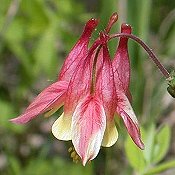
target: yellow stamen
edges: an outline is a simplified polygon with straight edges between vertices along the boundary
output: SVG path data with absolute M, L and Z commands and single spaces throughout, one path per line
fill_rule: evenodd
M 71 157 L 73 162 L 77 164 L 81 159 L 75 150 L 74 147 L 70 147 L 68 150 L 69 154 L 70 152 L 70 157 Z
M 76 155 L 76 152 L 74 150 L 71 154 L 71 158 L 73 158 L 74 159 Z
M 73 149 L 73 147 L 70 147 L 68 150 L 68 152 L 71 152 Z
M 87 163 L 88 165 L 91 164 L 91 160 L 90 159 Z
M 77 155 L 75 155 L 74 159 L 77 160 L 79 159 L 79 156 Z

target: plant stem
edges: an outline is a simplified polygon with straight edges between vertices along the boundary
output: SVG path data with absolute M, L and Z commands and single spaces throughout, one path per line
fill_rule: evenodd
M 155 64 L 166 79 L 170 78 L 170 75 L 166 68 L 161 64 L 157 57 L 149 46 L 145 43 L 139 38 L 136 36 L 132 34 L 120 33 L 116 33 L 118 34 L 112 34 L 109 38 L 109 40 L 117 37 L 126 37 L 131 39 L 140 44 L 145 50 L 149 56 L 150 58 Z

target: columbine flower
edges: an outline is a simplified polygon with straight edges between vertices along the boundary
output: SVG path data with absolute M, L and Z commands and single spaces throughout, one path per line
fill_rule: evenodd
M 52 114 L 64 104 L 64 112 L 54 123 L 52 127 L 52 133 L 57 139 L 64 140 L 71 140 L 77 153 L 82 160 L 83 165 L 85 165 L 87 161 L 94 159 L 97 155 L 101 146 L 110 147 L 117 141 L 118 135 L 114 120 L 114 114 L 117 113 L 123 120 L 128 132 L 135 143 L 142 149 L 144 148 L 141 138 L 138 122 L 130 104 L 131 96 L 129 91 L 130 71 L 130 67 L 127 46 L 128 39 L 125 37 L 121 37 L 113 61 L 111 61 L 107 44 L 110 38 L 109 31 L 113 24 L 117 19 L 116 12 L 111 18 L 105 31 L 100 33 L 100 37 L 95 41 L 88 50 L 88 44 L 93 31 L 97 25 L 98 21 L 94 19 L 89 20 L 86 25 L 83 33 L 80 38 L 67 57 L 61 70 L 57 81 L 41 92 L 25 111 L 23 114 L 18 117 L 10 120 L 15 123 L 26 123 L 40 114 L 45 113 L 48 117 Z M 121 27 L 121 34 L 131 34 L 131 26 L 124 24 Z
M 101 145 L 105 146 L 109 146 L 113 145 L 116 141 L 118 136 L 115 127 L 113 118 L 115 110 L 116 104 L 116 98 L 112 66 L 106 44 L 106 41 L 101 39 L 101 42 L 93 45 L 90 50 L 88 55 L 84 61 L 78 66 L 76 71 L 72 77 L 71 81 L 70 81 L 65 102 L 64 115 L 63 115 L 57 119 L 52 128 L 52 132 L 57 139 L 67 140 L 71 139 L 76 151 L 82 160 L 84 166 L 88 160 L 94 159 L 97 155 L 100 149 Z M 96 49 L 102 43 L 102 55 L 100 54 L 98 58 L 93 54 Z M 95 79 L 93 77 L 93 69 L 96 58 L 97 60 L 98 68 Z

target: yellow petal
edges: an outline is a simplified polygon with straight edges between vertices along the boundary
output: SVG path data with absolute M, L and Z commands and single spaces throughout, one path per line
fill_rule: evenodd
M 102 143 L 103 148 L 104 147 L 109 147 L 115 144 L 118 138 L 118 132 L 116 128 L 115 123 L 114 121 L 107 121 L 107 124 L 105 132 Z
M 55 137 L 60 140 L 71 140 L 71 126 L 72 118 L 69 116 L 65 116 L 63 112 L 62 115 L 56 120 L 52 126 L 52 132 Z

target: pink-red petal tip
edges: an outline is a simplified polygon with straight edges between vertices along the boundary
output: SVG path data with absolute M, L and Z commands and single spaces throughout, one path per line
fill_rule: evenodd
M 136 139 L 134 140 L 133 140 L 138 147 L 143 150 L 144 150 L 145 147 L 144 144 L 140 138 L 139 137 L 137 141 Z
M 24 119 L 22 119 L 19 117 L 11 119 L 9 121 L 16 124 L 24 124 L 28 122 L 28 120 Z
M 99 21 L 98 19 L 91 18 L 86 24 L 85 28 L 90 30 L 90 31 L 94 30 L 94 28 L 98 25 Z
M 110 22 L 113 24 L 114 23 L 118 20 L 118 13 L 116 12 L 114 12 L 110 18 Z
M 112 27 L 117 20 L 118 20 L 118 15 L 116 11 L 115 13 L 113 13 L 109 20 L 108 24 L 105 30 L 106 30 L 106 33 L 109 33 Z
M 131 25 L 124 23 L 121 25 L 121 32 L 124 33 L 131 34 L 132 30 L 132 29 Z

